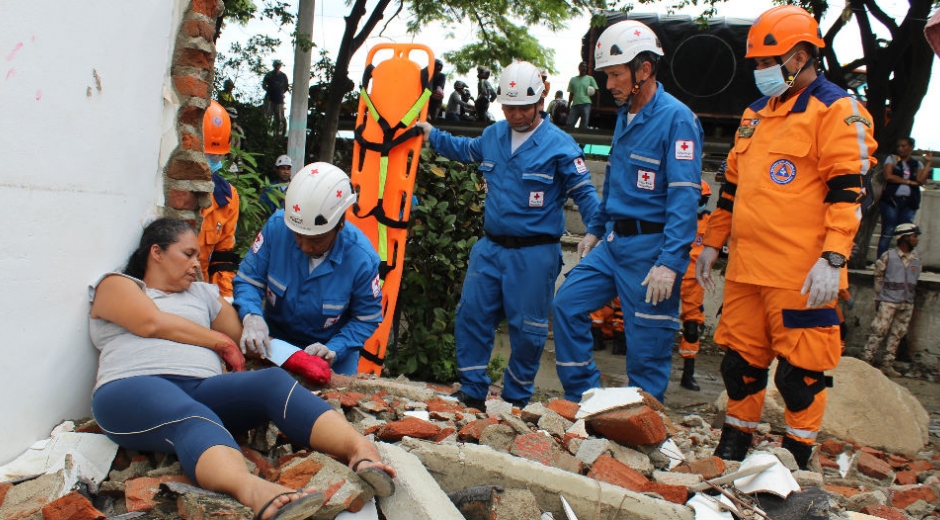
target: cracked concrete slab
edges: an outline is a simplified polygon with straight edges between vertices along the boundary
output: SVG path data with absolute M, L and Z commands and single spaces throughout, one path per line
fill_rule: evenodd
M 577 515 L 584 518 L 615 518 L 626 517 L 639 520 L 693 520 L 694 514 L 690 508 L 629 491 L 623 488 L 496 451 L 488 447 L 470 444 L 440 445 L 405 437 L 399 446 L 418 458 L 445 493 L 468 487 L 495 484 L 510 488 L 525 488 L 530 490 L 536 498 L 540 507 L 557 515 L 563 515 L 560 494 L 564 495 Z

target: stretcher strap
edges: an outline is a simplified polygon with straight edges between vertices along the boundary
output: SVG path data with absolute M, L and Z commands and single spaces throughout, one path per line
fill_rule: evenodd
M 360 164 L 364 163 L 366 150 L 380 153 L 379 172 L 379 198 L 375 207 L 363 215 L 358 204 L 353 205 L 353 214 L 360 218 L 374 217 L 378 223 L 378 253 L 385 269 L 380 269 L 380 278 L 383 283 L 387 274 L 394 270 L 394 264 L 389 267 L 387 228 L 407 229 L 408 223 L 400 218 L 394 219 L 385 214 L 383 203 L 388 171 L 388 156 L 391 150 L 413 138 L 423 133 L 416 125 L 408 128 L 420 115 L 421 110 L 432 94 L 427 87 L 427 82 L 422 74 L 423 92 L 402 118 L 393 126 L 380 114 L 363 86 L 360 91 L 361 98 L 365 103 L 371 118 L 380 126 L 383 136 L 382 142 L 378 143 L 367 141 L 364 136 L 367 120 L 363 118 L 363 123 L 355 129 L 355 140 L 360 146 Z M 367 85 L 372 69 L 370 65 L 364 74 L 363 85 Z M 395 136 L 400 129 L 405 131 Z

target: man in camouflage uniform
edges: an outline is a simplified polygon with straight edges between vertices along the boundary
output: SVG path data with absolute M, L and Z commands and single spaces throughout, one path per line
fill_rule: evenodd
M 920 258 L 914 250 L 918 243 L 919 228 L 913 224 L 905 223 L 897 226 L 893 235 L 897 238 L 897 247 L 884 253 L 877 261 L 874 267 L 874 274 L 877 309 L 865 349 L 859 358 L 869 363 L 873 360 L 887 334 L 887 342 L 881 364 L 882 373 L 890 377 L 898 377 L 902 375 L 892 367 L 901 338 L 907 334 L 913 308 L 916 284 L 921 270 Z

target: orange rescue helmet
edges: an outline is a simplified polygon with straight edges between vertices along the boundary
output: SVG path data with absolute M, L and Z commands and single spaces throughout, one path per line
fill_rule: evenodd
M 785 5 L 772 8 L 762 14 L 753 24 L 748 33 L 746 58 L 775 57 L 782 56 L 800 42 L 807 42 L 819 48 L 825 47 L 817 21 L 805 10 L 795 5 Z
M 203 130 L 204 152 L 208 154 L 224 155 L 230 152 L 231 122 L 228 112 L 216 101 L 212 100 L 209 106 L 204 113 L 203 122 Z
M 701 181 L 701 195 L 704 196 L 709 196 L 713 193 L 708 182 L 703 179 Z

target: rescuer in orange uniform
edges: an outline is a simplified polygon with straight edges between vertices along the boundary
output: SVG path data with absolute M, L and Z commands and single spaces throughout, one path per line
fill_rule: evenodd
M 710 219 L 695 274 L 704 288 L 714 288 L 711 267 L 725 241 L 731 237 L 722 314 L 714 339 L 728 349 L 720 367 L 729 397 L 725 424 L 715 454 L 725 459 L 743 460 L 761 417 L 769 366 L 777 358 L 775 383 L 784 401 L 787 427 L 782 446 L 792 452 L 800 468 L 805 469 L 822 422 L 826 401 L 827 371 L 835 368 L 840 358 L 840 337 L 835 305 L 840 285 L 847 285 L 844 267 L 860 222 L 859 200 L 863 176 L 876 163 L 872 156 L 876 148 L 870 115 L 854 98 L 816 72 L 817 48 L 824 46 L 816 20 L 803 9 L 791 5 L 772 8 L 758 18 L 749 31 L 746 57 L 756 59 L 755 82 L 764 96 L 745 111 L 736 136 L 717 206 Z
M 239 197 L 236 188 L 220 174 L 223 158 L 230 150 L 231 123 L 229 115 L 221 105 L 213 100 L 204 113 L 203 126 L 204 151 L 211 170 L 214 189 L 210 206 L 202 210 L 203 220 L 198 237 L 200 246 L 199 257 L 204 281 L 217 285 L 221 296 L 231 302 L 233 298 L 233 290 L 232 281 L 238 268 L 240 258 L 234 250 L 236 225 L 239 217 Z
M 592 323 L 591 332 L 594 343 L 593 351 L 601 351 L 605 350 L 604 340 L 609 339 L 613 339 L 612 355 L 626 355 L 626 341 L 624 327 L 623 315 L 620 303 L 620 298 L 616 297 L 604 306 L 597 310 L 590 313 Z
M 704 179 L 700 182 L 702 187 L 698 210 L 698 220 L 696 236 L 691 246 L 690 257 L 690 263 L 682 279 L 680 291 L 681 308 L 680 317 L 682 324 L 682 338 L 680 343 L 679 352 L 684 361 L 683 372 L 680 382 L 681 387 L 695 391 L 701 390 L 694 377 L 695 365 L 695 358 L 699 350 L 700 341 L 699 336 L 700 330 L 705 320 L 703 303 L 704 297 L 704 289 L 697 282 L 695 272 L 696 261 L 704 246 L 703 240 L 711 212 L 705 209 L 712 192 L 708 183 Z

